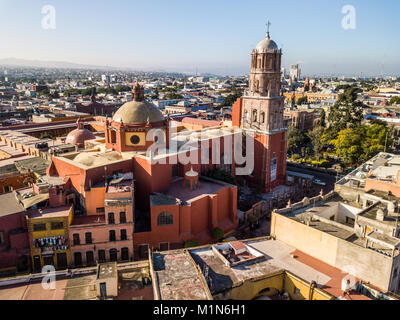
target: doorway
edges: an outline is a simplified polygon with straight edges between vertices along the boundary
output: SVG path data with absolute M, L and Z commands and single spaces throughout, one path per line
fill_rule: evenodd
M 90 251 L 86 252 L 86 264 L 87 266 L 91 266 L 94 265 L 94 255 L 93 251 Z
M 98 253 L 98 257 L 99 263 L 105 263 L 106 261 L 106 255 L 105 250 L 99 250 Z
M 43 256 L 44 266 L 54 266 L 54 259 L 53 255 L 49 256 Z
M 74 262 L 76 267 L 82 266 L 82 256 L 80 252 L 76 252 L 75 254 L 74 252 Z
M 100 283 L 100 298 L 101 300 L 105 300 L 107 296 L 106 283 Z
M 57 268 L 60 269 L 66 269 L 67 267 L 67 257 L 66 253 L 58 253 L 57 256 Z
M 117 250 L 115 249 L 111 249 L 109 253 L 110 255 L 110 261 L 112 262 L 116 262 L 117 260 Z
M 139 245 L 139 258 L 140 260 L 144 260 L 148 259 L 148 251 L 149 247 L 148 244 L 141 244 L 143 245 Z
M 34 256 L 33 261 L 34 268 L 34 272 L 41 272 L 42 267 L 41 266 L 41 261 L 40 256 Z
M 121 260 L 124 261 L 129 261 L 129 249 L 127 248 L 122 248 L 121 253 Z

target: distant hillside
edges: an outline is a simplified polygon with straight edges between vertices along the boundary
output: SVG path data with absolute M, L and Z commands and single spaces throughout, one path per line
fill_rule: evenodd
M 33 67 L 36 68 L 54 68 L 77 69 L 92 69 L 115 70 L 118 68 L 100 66 L 90 65 L 86 65 L 73 63 L 60 61 L 52 61 L 30 60 L 14 58 L 6 58 L 4 59 L 0 59 L 0 65 L 5 66 Z

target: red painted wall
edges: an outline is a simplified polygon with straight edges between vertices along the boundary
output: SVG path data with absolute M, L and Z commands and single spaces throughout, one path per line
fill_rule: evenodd
M 236 127 L 240 127 L 240 122 L 242 110 L 242 103 L 243 99 L 241 98 L 240 98 L 233 104 L 232 109 L 232 125 Z

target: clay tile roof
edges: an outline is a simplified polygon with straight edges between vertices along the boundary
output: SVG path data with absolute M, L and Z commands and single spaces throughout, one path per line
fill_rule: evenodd
M 240 241 L 232 241 L 234 242 L 230 242 L 230 246 L 235 250 L 247 249 L 246 245 L 242 242 Z

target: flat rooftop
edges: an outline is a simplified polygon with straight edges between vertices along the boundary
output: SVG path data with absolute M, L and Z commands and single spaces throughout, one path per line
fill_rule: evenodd
M 377 213 L 379 209 L 385 210 L 386 209 L 386 205 L 382 204 L 383 205 L 378 205 L 373 207 L 366 211 L 360 214 L 360 216 L 370 219 L 374 220 L 379 221 L 377 218 Z M 395 227 L 397 222 L 397 217 L 393 215 L 386 215 L 383 221 L 380 221 L 388 225 L 393 225 L 391 226 Z
M 287 271 L 299 277 L 308 282 L 315 281 L 319 287 L 336 297 L 340 297 L 343 293 L 341 289 L 341 281 L 348 273 L 344 272 L 310 256 L 278 240 L 268 239 L 260 239 L 243 241 L 247 246 L 256 250 L 264 255 L 264 259 L 242 265 L 231 267 L 227 266 L 216 256 L 211 248 L 203 248 L 190 250 L 191 255 L 200 268 L 208 274 L 210 291 L 214 294 L 228 289 L 242 281 L 250 280 L 262 276 L 270 275 L 282 271 Z
M 98 266 L 97 277 L 98 280 L 102 280 L 106 279 L 115 278 L 117 275 L 117 263 L 113 262 L 115 263 L 107 263 L 101 264 Z
M 78 226 L 88 225 L 97 224 L 105 224 L 105 215 L 93 215 L 89 216 L 84 216 L 80 217 L 78 216 L 73 218 L 71 225 L 71 227 Z
M 39 175 L 45 175 L 46 171 L 50 164 L 50 161 L 40 157 L 33 157 L 35 158 L 26 159 L 22 160 L 16 159 L 15 163 L 17 167 L 18 168 L 22 171 L 26 170 L 27 171 L 31 171 L 38 174 Z
M 72 208 L 73 207 L 61 207 L 57 208 L 47 208 L 40 211 L 36 211 L 36 212 L 30 214 L 29 217 L 30 219 L 35 220 L 47 218 L 57 218 L 68 217 Z
M 172 183 L 169 188 L 164 194 L 170 197 L 178 199 L 185 202 L 189 202 L 194 199 L 201 196 L 208 194 L 214 194 L 218 191 L 226 188 L 231 185 L 220 182 L 214 181 L 200 177 L 199 182 L 201 187 L 192 191 L 187 187 L 183 187 L 184 180 L 183 178 Z
M 367 235 L 368 243 L 366 247 L 366 239 L 359 238 L 353 224 L 345 223 L 345 217 L 352 216 L 353 221 L 357 217 L 364 217 L 376 220 L 377 212 L 381 207 L 379 203 L 366 209 L 364 209 L 342 202 L 343 199 L 335 192 L 328 200 L 321 200 L 306 206 L 298 207 L 298 203 L 291 206 L 298 209 L 290 210 L 290 208 L 276 210 L 276 213 L 301 223 L 306 224 L 310 227 L 320 231 L 357 245 L 361 247 L 377 251 L 385 255 L 398 255 L 400 252 L 394 252 L 394 243 L 397 245 L 399 239 L 388 236 L 375 234 L 375 236 Z M 396 224 L 396 217 L 390 216 L 385 216 L 384 224 Z M 340 221 L 336 216 L 342 215 Z M 333 215 L 335 220 L 330 221 Z
M 0 153 L 2 152 L 10 157 L 12 157 L 16 158 L 20 156 L 25 155 L 26 153 L 21 151 L 21 150 L 16 149 L 8 145 L 7 145 L 3 142 L 1 142 L 0 145 Z
M 372 177 L 376 179 L 391 181 L 392 182 L 396 177 L 397 171 L 400 170 L 400 156 L 392 154 L 382 152 L 366 162 L 336 183 L 340 186 L 353 187 L 351 180 L 358 181 L 361 185 L 362 189 L 368 176 L 372 173 Z
M 15 163 L 16 161 L 30 159 L 35 158 L 35 156 L 29 155 L 24 154 L 24 155 L 16 157 L 10 158 L 8 158 L 0 160 L 0 165 L 1 167 L 9 165 L 15 165 Z
M 153 279 L 158 287 L 161 300 L 208 300 L 208 290 L 199 273 L 188 254 L 181 250 L 176 252 L 160 253 L 153 253 L 153 259 L 154 271 L 156 275 L 156 279 Z
M 12 285 L 0 286 L 0 300 L 98 300 L 96 288 L 97 270 L 96 266 L 90 268 L 74 269 L 71 274 L 61 271 L 61 275 L 57 273 L 55 290 L 45 290 L 42 286 L 41 278 L 29 280 L 30 276 L 24 276 L 2 279 L 0 279 L 0 284 L 4 281 L 12 282 L 14 279 L 16 283 Z M 117 300 L 153 300 L 153 290 L 151 284 L 143 285 L 143 277 L 149 278 L 149 264 L 146 262 L 134 262 L 119 264 L 115 270 L 119 278 L 119 290 Z
M 42 176 L 38 179 L 37 184 L 43 183 L 52 186 L 58 186 L 65 185 L 66 183 L 64 180 L 64 178 L 62 178 L 55 176 L 49 176 L 46 175 Z
M 83 151 L 85 152 L 74 153 L 70 153 L 66 155 L 61 155 L 54 158 L 58 158 L 82 168 L 87 169 L 91 168 L 100 167 L 111 164 L 116 163 L 123 161 L 130 160 L 129 158 L 124 157 L 119 153 L 115 151 Z
M 310 227 L 311 227 L 334 236 L 341 239 L 346 240 L 354 234 L 354 231 L 350 231 L 332 224 L 327 223 L 320 221 L 312 220 L 314 221 L 310 222 Z
M 25 210 L 24 206 L 17 200 L 16 193 L 14 192 L 10 192 L 12 193 L 1 194 L 0 197 L 0 204 L 1 202 L 0 211 L 0 217 L 10 215 L 21 212 L 24 212 Z

